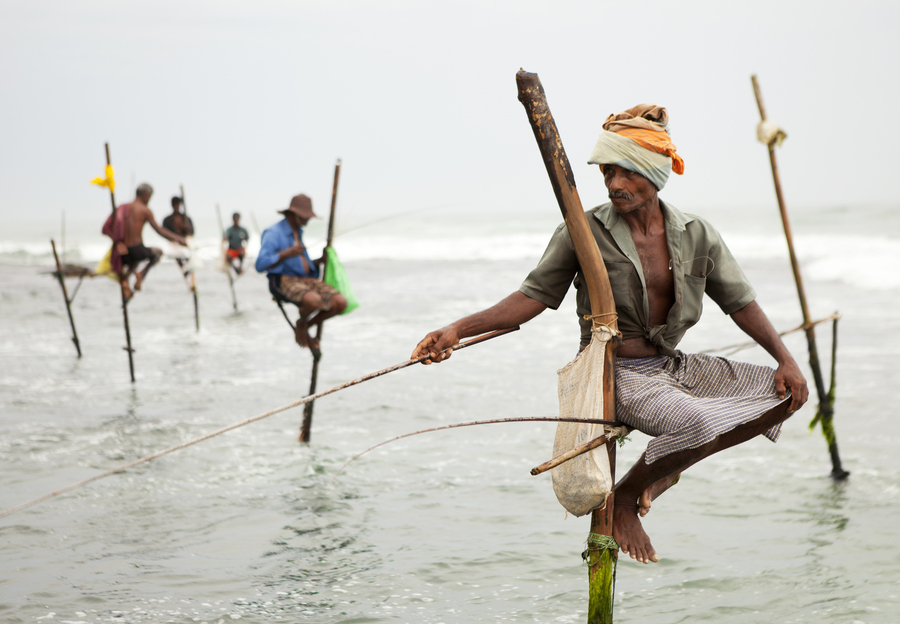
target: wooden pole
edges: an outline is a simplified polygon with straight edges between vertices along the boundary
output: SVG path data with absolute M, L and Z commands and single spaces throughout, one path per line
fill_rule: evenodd
M 571 236 L 588 291 L 592 314 L 605 316 L 615 337 L 608 343 L 604 358 L 605 369 L 603 382 L 604 420 L 615 420 L 614 366 L 615 352 L 619 342 L 614 302 L 607 273 L 597 244 L 592 234 L 577 191 L 573 174 L 553 118 L 550 111 L 542 85 L 537 75 L 520 70 L 516 75 L 519 99 L 525 107 L 561 211 Z M 610 624 L 613 620 L 615 572 L 618 550 L 613 546 L 612 533 L 614 493 L 610 493 L 604 508 L 593 510 L 588 547 L 584 555 L 589 567 L 589 624 Z M 615 478 L 615 441 L 611 440 L 606 443 L 613 482 Z
M 791 229 L 780 181 L 775 150 L 774 140 L 768 144 L 768 149 L 775 190 L 787 243 L 790 261 L 800 303 L 808 346 L 810 367 L 812 371 L 819 401 L 815 420 L 821 421 L 822 429 L 827 442 L 832 463 L 831 475 L 834 479 L 842 480 L 848 477 L 850 473 L 843 469 L 839 455 L 838 448 L 833 426 L 834 406 L 834 397 L 826 391 L 818 354 L 814 325 L 811 320 L 799 265 L 794 248 Z M 767 120 L 766 113 L 756 75 L 751 75 L 751 81 L 762 122 Z
M 124 349 L 128 352 L 130 379 L 133 384 L 135 381 L 133 355 L 134 350 L 131 343 L 130 330 L 127 308 L 127 302 L 124 287 L 121 283 L 121 274 L 120 277 L 120 287 L 122 304 L 123 316 L 127 345 Z M 113 219 L 115 219 L 116 211 L 116 203 L 114 195 L 114 190 L 110 187 L 110 194 Z M 105 152 L 107 165 L 111 165 L 111 160 L 110 155 L 109 144 L 105 142 Z
M 68 296 L 64 280 L 63 270 L 56 248 L 55 241 L 52 239 L 50 240 L 57 269 L 55 274 L 58 279 L 62 292 L 66 306 L 68 316 L 73 335 L 72 340 L 75 346 L 79 358 L 82 357 L 79 340 L 77 334 L 71 309 L 71 301 Z
M 338 185 L 341 163 L 339 158 L 335 165 L 332 197 L 326 239 L 326 249 L 332 246 Z M 316 339 L 319 343 L 319 350 L 313 352 L 313 359 L 309 395 L 314 395 L 317 384 L 318 365 L 321 358 L 321 339 L 323 334 L 324 322 L 317 323 Z M 314 401 L 311 401 L 304 406 L 303 420 L 301 426 L 299 440 L 303 442 L 309 442 L 311 434 L 311 428 L 314 405 Z M 321 266 L 320 278 L 323 278 L 327 267 L 327 254 Z
M 228 277 L 233 303 L 234 312 L 238 310 L 233 278 L 231 274 L 230 262 L 226 268 L 226 272 Z M 221 214 L 219 204 L 216 204 L 217 219 L 220 227 L 221 236 L 224 241 L 225 231 Z M 221 241 L 220 243 L 220 250 L 221 248 Z
M 193 295 L 193 299 L 195 316 L 195 328 L 198 333 L 200 328 L 200 327 L 197 288 L 195 274 L 193 270 L 190 270 L 191 282 L 191 291 Z M 187 209 L 186 205 L 183 185 L 180 186 L 181 201 L 185 219 L 187 219 Z

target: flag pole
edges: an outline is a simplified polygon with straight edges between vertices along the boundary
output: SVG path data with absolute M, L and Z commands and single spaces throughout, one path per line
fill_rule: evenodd
M 189 271 L 191 278 L 191 291 L 193 295 L 193 299 L 195 316 L 195 323 L 196 331 L 199 332 L 200 326 L 198 303 L 198 299 L 196 283 L 195 273 L 191 268 Z M 187 209 L 184 194 L 184 189 L 182 184 L 180 186 L 181 201 L 185 219 L 187 219 Z
M 52 239 L 50 240 L 57 269 L 55 273 L 60 285 L 66 306 L 68 316 L 73 335 L 72 340 L 75 346 L 79 358 L 82 357 L 79 340 L 77 334 L 71 309 L 71 301 L 68 296 L 64 280 L 64 276 L 62 266 L 56 248 L 55 241 Z
M 120 288 L 122 304 L 123 316 L 127 345 L 124 349 L 128 352 L 130 377 L 132 383 L 135 383 L 133 356 L 134 349 L 132 347 L 129 322 L 127 310 L 127 300 L 124 287 L 122 283 L 123 276 L 119 275 Z M 109 188 L 113 219 L 115 221 L 116 211 L 116 204 L 113 188 Z M 111 161 L 108 141 L 105 145 L 106 164 L 111 167 Z
M 332 197 L 326 239 L 326 249 L 331 247 L 333 236 L 337 194 L 341 164 L 341 159 L 337 159 L 334 172 Z M 324 321 L 317 323 L 316 340 L 319 344 L 319 349 L 313 352 L 313 361 L 309 394 L 314 396 L 317 383 L 318 367 L 321 356 L 321 340 L 323 333 Z M 309 443 L 311 435 L 311 429 L 314 405 L 314 401 L 311 401 L 304 406 L 303 418 L 300 431 L 299 441 Z M 320 279 L 323 279 L 327 266 L 327 252 L 320 268 Z
M 790 261 L 800 303 L 803 320 L 803 325 L 808 345 L 810 367 L 812 371 L 819 401 L 816 414 L 810 425 L 811 429 L 817 422 L 821 423 L 823 435 L 826 439 L 832 464 L 831 477 L 837 480 L 844 480 L 851 474 L 842 467 L 833 423 L 834 409 L 834 367 L 832 367 L 831 390 L 826 391 L 818 353 L 814 325 L 810 316 L 809 309 L 801 276 L 799 264 L 794 248 L 791 229 L 781 186 L 776 157 L 775 146 L 776 141 L 774 137 L 767 144 L 776 195 L 788 248 Z M 756 75 L 751 75 L 751 81 L 762 122 L 767 121 L 766 113 Z M 833 361 L 836 352 L 833 348 Z
M 226 267 L 226 271 L 232 296 L 234 312 L 238 310 L 237 302 L 234 287 L 234 281 L 232 277 L 230 263 Z M 225 231 L 219 205 L 217 202 L 216 207 L 217 218 L 222 238 L 223 241 L 225 237 Z M 221 241 L 220 243 L 220 250 L 221 248 Z

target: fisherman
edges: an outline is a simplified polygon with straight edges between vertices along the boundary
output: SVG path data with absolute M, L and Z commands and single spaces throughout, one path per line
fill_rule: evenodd
M 300 315 L 295 327 L 295 339 L 298 345 L 309 348 L 318 354 L 319 342 L 308 334 L 309 324 L 317 324 L 344 311 L 347 306 L 347 299 L 333 288 L 317 279 L 322 258 L 312 261 L 302 241 L 302 229 L 310 219 L 316 216 L 313 211 L 311 199 L 303 193 L 292 198 L 289 207 L 279 211 L 285 218 L 262 232 L 261 246 L 255 265 L 257 272 L 267 272 L 270 291 L 277 301 L 293 303 L 298 306 Z
M 174 195 L 171 199 L 172 213 L 164 218 L 162 226 L 181 237 L 194 236 L 194 229 L 192 221 L 187 215 L 181 212 L 183 204 L 182 198 Z M 184 269 L 187 259 L 176 255 L 175 260 L 179 267 Z M 187 254 L 189 250 L 177 250 L 186 252 Z M 185 271 L 185 275 L 189 274 Z
M 717 231 L 705 219 L 681 212 L 657 197 L 672 170 L 681 175 L 685 167 L 667 133 L 667 109 L 651 104 L 643 104 L 608 117 L 587 163 L 599 165 L 611 201 L 585 212 L 608 272 L 622 340 L 615 361 L 616 419 L 653 437 L 641 458 L 615 486 L 613 535 L 623 551 L 644 564 L 659 559 L 639 519 L 649 512 L 652 501 L 677 482 L 681 472 L 708 456 L 762 434 L 776 442 L 782 423 L 808 399 L 807 381 L 756 301 L 756 294 Z M 431 356 L 425 363 L 440 362 L 451 356 L 440 352 L 466 337 L 523 324 L 549 307 L 557 310 L 574 278 L 577 310 L 581 327 L 581 350 L 591 341 L 592 321 L 587 289 L 566 224 L 558 227 L 536 268 L 527 276 L 520 289 L 490 308 L 461 319 L 427 335 L 415 348 L 412 357 Z M 704 292 L 777 361 L 776 369 L 675 350 L 687 330 L 699 320 Z
M 131 204 L 125 204 L 116 208 L 116 213 L 108 218 L 103 228 L 103 233 L 111 237 L 114 243 L 111 261 L 114 270 L 119 273 L 126 303 L 134 294 L 129 284 L 130 275 L 135 274 L 134 291 L 140 291 L 144 280 L 151 267 L 158 262 L 163 252 L 158 248 L 148 248 L 143 244 L 142 231 L 144 224 L 149 222 L 153 229 L 162 236 L 181 245 L 186 245 L 183 237 L 157 224 L 148 204 L 154 190 L 149 184 L 143 183 L 137 187 L 136 196 Z M 148 262 L 141 272 L 137 270 L 139 263 Z
M 228 248 L 226 251 L 226 256 L 231 267 L 234 268 L 238 275 L 242 275 L 242 266 L 245 255 L 245 245 L 249 239 L 249 235 L 246 229 L 240 226 L 240 214 L 236 211 L 233 215 L 233 225 L 224 231 L 223 240 L 228 241 Z M 236 259 L 238 263 L 238 267 L 233 266 Z

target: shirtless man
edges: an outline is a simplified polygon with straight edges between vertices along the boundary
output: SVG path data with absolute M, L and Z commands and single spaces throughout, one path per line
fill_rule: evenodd
M 186 244 L 184 238 L 160 226 L 156 222 L 148 204 L 153 192 L 152 188 L 149 184 L 143 183 L 138 186 L 135 199 L 128 208 L 128 215 L 125 221 L 124 241 L 116 243 L 117 250 L 121 256 L 124 270 L 121 281 L 127 302 L 133 295 L 129 282 L 130 275 L 135 274 L 134 291 L 140 291 L 144 279 L 152 266 L 157 263 L 163 253 L 160 248 L 148 248 L 143 244 L 142 231 L 144 224 L 149 222 L 152 228 L 163 237 L 182 245 Z M 142 271 L 137 271 L 138 264 L 146 260 L 148 261 Z
M 656 562 L 659 558 L 640 522 L 656 498 L 677 482 L 681 472 L 708 456 L 762 434 L 775 442 L 782 422 L 805 403 L 808 397 L 806 379 L 755 300 L 756 295 L 717 232 L 702 218 L 682 213 L 657 197 L 672 170 L 681 174 L 684 166 L 666 132 L 668 116 L 664 107 L 641 105 L 609 117 L 588 162 L 600 166 L 610 202 L 586 212 L 609 274 L 622 338 L 616 361 L 616 413 L 619 420 L 653 437 L 643 455 L 615 487 L 613 535 L 623 551 L 642 563 Z M 440 352 L 466 337 L 523 324 L 549 307 L 557 309 L 574 277 L 583 349 L 591 339 L 590 307 L 584 281 L 567 228 L 563 225 L 556 231 L 541 261 L 518 290 L 494 306 L 429 333 L 415 348 L 412 357 L 431 356 L 425 363 L 440 362 L 451 356 Z M 778 362 L 775 369 L 674 350 L 684 333 L 699 320 L 704 292 Z

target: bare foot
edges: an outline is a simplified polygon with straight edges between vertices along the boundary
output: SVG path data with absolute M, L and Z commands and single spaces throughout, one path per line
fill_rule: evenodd
M 136 291 L 140 291 L 141 290 L 143 275 L 140 273 L 136 273 L 135 280 L 134 290 Z
M 308 329 L 306 321 L 302 316 L 297 321 L 295 327 L 295 339 L 298 345 L 305 348 L 310 346 L 311 339 L 308 333 Z
M 649 537 L 644 530 L 636 512 L 636 507 L 623 504 L 614 507 L 613 536 L 619 545 L 621 550 L 626 553 L 632 558 L 642 563 L 658 562 L 659 558 L 652 546 Z
M 638 512 L 641 517 L 645 517 L 649 512 L 652 506 L 652 502 L 671 487 L 678 483 L 681 473 L 677 473 L 674 477 L 668 476 L 661 479 L 654 483 L 641 494 L 638 500 Z
M 123 280 L 121 283 L 122 288 L 124 297 L 124 303 L 127 304 L 134 295 L 134 294 L 126 280 Z

